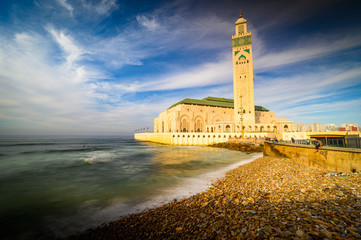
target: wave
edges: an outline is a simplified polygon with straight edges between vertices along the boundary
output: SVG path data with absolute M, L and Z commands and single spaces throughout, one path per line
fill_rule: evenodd
M 5 147 L 20 146 L 36 146 L 51 145 L 58 145 L 58 143 L 7 143 L 5 144 L 0 144 L 0 147 Z
M 82 159 L 85 163 L 89 164 L 104 163 L 113 161 L 115 156 L 112 152 L 100 152 L 95 154 L 94 154 L 90 156 L 86 157 Z
M 86 148 L 80 148 L 62 149 L 56 149 L 44 150 L 28 151 L 20 153 L 22 154 L 28 154 L 45 153 L 61 153 L 78 152 L 86 152 L 103 151 L 110 150 L 113 148 L 109 147 L 88 147 Z
M 159 195 L 143 203 L 136 208 L 143 210 L 157 207 L 163 204 L 169 203 L 175 199 L 179 200 L 183 198 L 188 198 L 198 193 L 204 192 L 212 186 L 216 181 L 221 179 L 225 176 L 227 172 L 240 166 L 253 161 L 258 158 L 262 157 L 264 155 L 260 153 L 248 155 L 248 158 L 242 160 L 222 168 L 215 171 L 208 172 L 197 176 L 184 179 L 182 182 L 170 188 L 163 189 L 163 192 Z

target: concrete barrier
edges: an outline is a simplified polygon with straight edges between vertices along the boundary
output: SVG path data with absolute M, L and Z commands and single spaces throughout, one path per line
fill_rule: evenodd
M 285 157 L 293 159 L 308 166 L 313 167 L 319 167 L 331 170 L 337 172 L 350 172 L 354 171 L 361 172 L 361 149 L 344 148 L 328 147 L 321 147 L 317 153 L 315 150 L 315 146 L 313 145 L 285 144 L 281 143 L 276 143 L 274 146 L 273 143 L 269 141 L 265 141 L 264 146 L 264 156 Z
M 138 133 L 134 134 L 134 139 L 140 141 L 146 141 L 170 145 L 180 145 L 184 146 L 205 145 L 209 145 L 219 143 L 226 142 L 230 139 L 235 138 L 241 138 L 241 133 L 199 133 L 180 132 L 176 133 Z M 245 138 L 252 138 L 257 137 L 258 139 L 267 137 L 267 133 L 245 133 Z

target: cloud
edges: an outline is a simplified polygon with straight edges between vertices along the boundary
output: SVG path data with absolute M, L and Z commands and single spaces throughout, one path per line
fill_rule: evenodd
M 9 39 L 1 39 L 0 56 L 0 81 L 2 86 L 0 106 L 1 110 L 1 119 L 16 120 L 37 125 L 42 124 L 66 122 L 75 114 L 93 103 L 94 100 L 86 95 L 88 88 L 86 84 L 79 83 L 79 77 L 83 77 L 86 72 L 84 68 L 80 67 L 75 69 L 76 71 L 70 70 L 67 65 L 59 64 L 51 60 L 50 44 L 47 39 L 35 34 L 23 33 L 15 35 L 16 42 Z
M 361 75 L 361 67 L 355 67 L 350 69 L 345 69 L 335 68 L 331 70 L 319 69 L 314 68 L 314 71 L 309 73 L 297 72 L 292 76 L 282 77 L 258 77 L 255 83 L 256 99 L 262 103 L 259 104 L 280 105 L 289 107 L 293 105 L 298 104 L 315 99 L 325 98 L 331 96 L 345 88 L 356 86 L 359 82 L 358 76 Z
M 143 15 L 138 15 L 137 17 L 136 15 L 136 20 L 137 20 L 139 24 L 148 29 L 151 31 L 153 31 L 157 30 L 160 26 L 159 22 L 154 18 L 156 17 L 147 17 Z
M 277 113 L 277 117 L 285 117 L 298 123 L 300 122 L 309 124 L 316 121 L 324 123 L 335 122 L 339 124 L 351 121 L 357 122 L 356 118 L 357 112 L 361 112 L 361 103 L 358 92 L 360 85 L 359 76 L 361 76 L 361 67 L 351 64 L 345 68 L 337 67 L 323 68 L 322 66 L 314 67 L 312 72 L 305 73 L 301 70 L 293 73 L 284 77 L 275 77 L 259 76 L 255 84 L 255 101 L 257 105 L 261 105 Z
M 73 39 L 62 31 L 56 31 L 53 27 L 49 26 L 45 28 L 52 36 L 57 43 L 66 54 L 67 54 L 66 59 L 67 64 L 71 65 L 75 62 L 80 60 L 81 56 L 87 52 L 83 50 L 83 49 L 75 44 Z
M 162 91 L 186 89 L 222 85 L 232 83 L 232 70 L 231 57 L 226 57 L 217 62 L 209 62 L 199 66 L 186 68 L 181 70 L 166 74 L 162 76 L 157 75 L 156 77 L 150 78 L 139 79 L 128 84 L 120 83 L 116 81 L 109 82 L 105 81 L 98 82 L 93 84 L 93 88 L 100 92 L 116 92 L 120 96 L 127 93 Z
M 361 33 L 357 33 L 350 36 L 340 35 L 331 37 L 326 35 L 322 36 L 318 36 L 308 37 L 307 40 L 303 39 L 298 40 L 298 43 L 278 51 L 274 51 L 263 54 L 262 53 L 265 49 L 257 51 L 254 63 L 256 71 L 263 71 L 267 69 L 274 68 L 297 63 L 333 54 L 339 51 L 350 49 L 361 46 Z
M 95 13 L 99 15 L 107 16 L 114 10 L 118 8 L 118 4 L 117 4 L 116 0 L 102 0 L 97 4 L 93 4 L 88 2 L 84 0 L 81 0 L 82 4 L 82 7 L 93 13 Z
M 73 16 L 73 14 L 74 8 L 66 1 L 68 0 L 56 0 L 61 6 L 68 10 L 71 16 Z

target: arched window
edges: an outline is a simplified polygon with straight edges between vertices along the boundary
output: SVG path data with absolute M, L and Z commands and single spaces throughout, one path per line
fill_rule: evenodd
M 229 133 L 231 128 L 230 125 L 226 125 L 226 132 Z
M 288 130 L 289 132 L 288 125 L 284 125 L 284 132 L 288 132 Z

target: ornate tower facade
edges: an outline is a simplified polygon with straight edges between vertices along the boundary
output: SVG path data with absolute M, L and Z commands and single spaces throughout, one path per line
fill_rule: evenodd
M 236 131 L 241 132 L 243 127 L 245 132 L 248 131 L 254 131 L 255 125 L 255 116 L 254 93 L 253 64 L 252 50 L 251 33 L 247 31 L 247 22 L 240 13 L 239 19 L 235 22 L 235 34 L 232 38 L 232 48 L 233 70 L 234 105 L 234 119 L 236 126 Z

